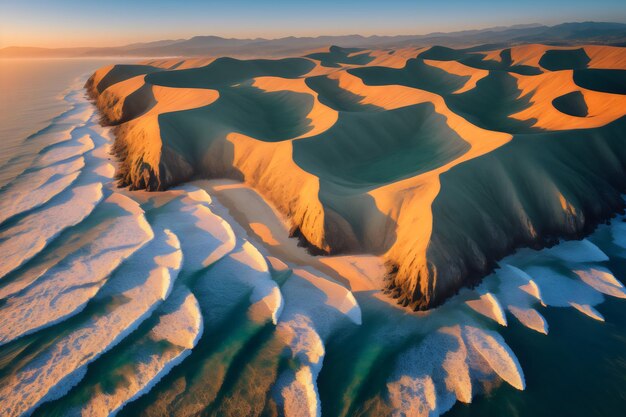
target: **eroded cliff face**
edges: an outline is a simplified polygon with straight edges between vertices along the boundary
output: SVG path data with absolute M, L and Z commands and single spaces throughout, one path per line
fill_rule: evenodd
M 120 185 L 159 191 L 196 177 L 227 177 L 241 179 L 256 188 L 286 216 L 293 231 L 318 250 L 330 254 L 367 252 L 383 255 L 389 263 L 388 292 L 404 305 L 420 310 L 437 306 L 463 286 L 472 285 L 491 270 L 500 258 L 522 246 L 539 247 L 553 244 L 561 238 L 578 239 L 625 207 L 621 195 L 626 189 L 626 97 L 622 88 L 626 80 L 626 48 L 592 46 L 571 48 L 528 45 L 497 51 L 466 51 L 435 47 L 427 50 L 351 51 L 335 48 L 298 59 L 238 61 L 227 57 L 208 62 L 192 60 L 169 71 L 170 61 L 153 61 L 145 65 L 105 67 L 94 74 L 86 86 L 102 113 L 104 122 L 115 126 Z

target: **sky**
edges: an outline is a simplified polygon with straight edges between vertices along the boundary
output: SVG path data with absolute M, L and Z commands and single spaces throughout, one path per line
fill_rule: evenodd
M 584 21 L 606 21 L 626 23 L 626 0 L 430 0 L 276 0 L 272 1 L 252 0 L 189 0 L 0 0 L 0 47 L 15 45 L 44 47 L 117 46 L 137 42 L 187 38 L 198 35 L 212 35 L 241 38 L 359 34 L 370 35 L 424 34 L 439 31 L 444 32 L 519 24 L 538 23 L 552 25 L 565 22 Z

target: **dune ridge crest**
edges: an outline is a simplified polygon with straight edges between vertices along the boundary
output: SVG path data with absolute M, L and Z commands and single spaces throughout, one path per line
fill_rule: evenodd
M 225 177 L 242 180 L 256 189 L 285 216 L 292 234 L 302 237 L 316 252 L 329 254 L 372 253 L 383 256 L 389 268 L 386 291 L 401 304 L 420 311 L 437 306 L 464 286 L 471 286 L 492 271 L 497 261 L 521 247 L 539 248 L 553 245 L 561 238 L 578 240 L 625 207 L 621 196 L 626 190 L 626 48 L 598 46 L 557 47 L 535 44 L 495 50 L 487 48 L 455 49 L 442 47 L 377 50 L 330 47 L 300 58 L 240 60 L 230 58 L 150 61 L 142 64 L 108 66 L 96 71 L 85 86 L 101 112 L 104 124 L 114 125 L 119 185 L 135 189 L 162 190 L 192 179 Z

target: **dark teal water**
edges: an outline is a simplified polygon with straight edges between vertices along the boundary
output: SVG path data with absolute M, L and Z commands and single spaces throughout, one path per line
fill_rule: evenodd
M 467 417 L 471 416 L 552 417 L 556 416 L 579 417 L 620 417 L 626 414 L 626 300 L 607 297 L 605 302 L 595 307 L 605 318 L 606 322 L 592 320 L 570 308 L 549 308 L 541 310 L 550 327 L 548 337 L 529 330 L 510 317 L 508 327 L 499 331 L 516 354 L 524 371 L 527 390 L 519 391 L 504 383 L 488 395 L 474 397 L 472 404 L 457 404 L 445 415 L 449 417 Z M 624 282 L 626 277 L 626 260 L 612 256 L 607 266 L 620 281 Z M 601 236 L 592 240 L 609 254 L 612 249 Z

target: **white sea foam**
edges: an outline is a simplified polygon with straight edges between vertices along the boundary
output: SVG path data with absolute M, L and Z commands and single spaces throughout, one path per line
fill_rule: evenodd
M 470 402 L 473 394 L 473 379 L 487 378 L 490 373 L 494 373 L 517 389 L 524 389 L 525 384 L 522 371 L 516 357 L 497 333 L 467 325 L 441 328 L 427 335 L 426 338 L 400 355 L 396 361 L 396 367 L 387 385 L 389 403 L 392 408 L 394 416 L 437 416 L 450 409 L 456 401 Z
M 552 268 L 544 266 L 532 266 L 525 269 L 525 271 L 537 284 L 541 291 L 543 301 L 547 305 L 555 307 L 569 307 L 573 303 L 581 305 L 595 305 L 601 303 L 604 299 L 601 293 L 597 292 L 592 288 L 581 281 L 572 277 L 566 276 L 556 271 Z
M 507 325 L 506 317 L 501 305 L 497 298 L 491 293 L 488 292 L 483 294 L 482 293 L 478 299 L 467 300 L 466 304 L 475 311 L 491 319 L 503 326 Z
M 586 262 L 601 262 L 606 261 L 610 258 L 595 245 L 587 239 L 583 239 L 579 241 L 564 241 L 553 247 L 540 252 L 540 255 L 554 257 L 563 261 L 575 263 Z
M 541 314 L 535 308 L 542 302 L 541 293 L 538 286 L 530 276 L 520 269 L 506 263 L 502 263 L 501 268 L 497 271 L 495 276 L 499 281 L 499 288 L 498 292 L 499 298 L 504 307 L 525 326 L 541 333 L 547 334 L 548 330 L 548 324 Z
M 280 290 L 272 278 L 264 259 L 251 243 L 238 239 L 236 248 L 229 254 L 215 263 L 213 267 L 202 276 L 195 289 L 201 303 L 205 306 L 211 323 L 219 323 L 226 319 L 232 311 L 233 306 L 241 304 L 242 300 L 248 299 L 248 310 L 250 318 L 258 322 L 263 322 L 269 320 L 276 324 L 283 308 L 283 298 Z
M 74 407 L 64 411 L 67 416 L 99 417 L 114 416 L 128 403 L 148 392 L 166 375 L 189 355 L 202 333 L 202 316 L 196 299 L 190 291 L 181 285 L 158 310 L 158 322 L 148 333 L 126 349 L 124 353 L 129 362 L 119 367 L 110 368 L 100 378 L 104 380 L 123 380 L 123 383 L 116 384 L 114 388 L 104 391 L 100 387 L 99 380 L 82 388 L 75 396 L 87 396 L 88 400 L 79 407 Z M 172 345 L 164 349 L 161 342 L 166 342 Z
M 493 331 L 485 330 L 475 327 L 469 326 L 464 329 L 464 334 L 472 349 L 480 355 L 501 378 L 517 389 L 522 390 L 526 387 L 521 367 L 516 357 L 500 335 Z
M 592 318 L 599 321 L 605 321 L 603 316 L 594 308 L 591 305 L 587 304 L 581 304 L 574 302 L 570 302 L 570 306 L 574 307 L 577 310 L 591 318 Z
M 0 387 L 0 397 L 8 399 L 4 404 L 7 415 L 13 416 L 28 412 L 42 402 L 52 400 L 64 394 L 84 376 L 84 367 L 121 340 L 140 324 L 159 303 L 166 298 L 180 266 L 182 258 L 178 240 L 170 231 L 159 231 L 152 243 L 132 257 L 116 272 L 96 299 L 96 302 L 107 304 L 111 307 L 92 312 L 74 328 L 61 334 L 52 345 L 39 351 L 27 365 L 13 369 L 9 377 L 9 383 Z M 174 334 L 181 334 L 187 331 L 188 327 L 182 325 Z M 41 314 L 52 315 L 43 309 L 33 311 L 35 315 Z M 182 339 L 187 342 L 189 336 Z
M 279 377 L 274 390 L 274 398 L 284 414 L 290 416 L 320 416 L 321 409 L 316 381 L 322 366 L 324 354 L 324 341 L 333 331 L 346 324 L 356 325 L 361 323 L 361 310 L 352 293 L 326 276 L 310 269 L 296 269 L 281 288 L 286 302 L 277 329 L 278 333 L 283 341 L 290 349 L 292 357 L 297 360 L 298 368 L 284 371 Z
M 274 398 L 285 416 L 294 417 L 301 416 L 316 417 L 321 415 L 321 406 L 317 389 L 316 380 L 321 369 L 325 352 L 323 341 L 314 328 L 314 325 L 308 317 L 296 313 L 290 320 L 282 321 L 278 326 L 277 331 L 282 340 L 289 346 L 292 356 L 298 363 L 298 368 L 285 370 L 278 378 L 274 390 Z
M 211 198 L 203 190 L 195 189 L 196 193 L 191 195 L 183 195 L 174 199 L 155 211 L 155 221 L 166 221 L 178 236 L 185 236 L 182 240 L 182 246 L 185 253 L 184 270 L 197 271 L 212 264 L 234 249 L 235 243 L 235 236 L 230 225 L 221 218 L 213 213 L 208 206 Z
M 441 329 L 430 334 L 420 343 L 408 349 L 396 359 L 395 369 L 387 384 L 387 394 L 389 403 L 393 411 L 393 416 L 433 416 L 441 414 L 451 408 L 457 398 L 461 399 L 465 402 L 471 401 L 472 390 L 466 344 L 461 335 L 461 329 L 458 325 Z
M 71 190 L 71 197 L 66 201 L 53 205 L 47 205 L 40 210 L 22 219 L 16 224 L 10 228 L 0 232 L 0 252 L 3 253 L 4 259 L 0 266 L 0 278 L 20 266 L 38 253 L 63 230 L 79 223 L 88 216 L 103 197 L 102 184 L 98 183 L 77 187 Z M 0 288 L 0 297 L 3 292 Z
M 20 176 L 14 181 L 2 189 L 2 197 L 0 200 L 0 224 L 15 215 L 42 205 L 61 192 L 74 182 L 80 173 L 80 169 L 84 167 L 84 159 L 80 157 L 70 161 L 53 165 L 48 167 L 25 173 Z
M 361 310 L 353 294 L 346 288 L 333 280 L 324 274 L 309 267 L 294 269 L 292 275 L 287 283 L 283 286 L 284 290 L 288 290 L 294 293 L 292 298 L 306 300 L 301 307 L 315 320 L 316 316 L 320 315 L 321 320 L 325 311 L 334 311 L 344 316 L 356 324 L 361 324 Z
M 77 253 L 72 254 L 49 270 L 33 285 L 11 298 L 0 307 L 0 344 L 4 344 L 14 339 L 55 323 L 78 313 L 105 283 L 108 275 L 126 258 L 130 256 L 153 237 L 153 232 L 138 205 L 120 194 L 114 193 L 99 206 L 109 217 L 109 222 L 101 224 L 102 232 L 88 247 Z
M 84 154 L 94 148 L 94 144 L 89 135 L 80 135 L 82 136 L 46 148 L 43 153 L 39 155 L 33 163 L 33 167 L 41 168 L 55 164 Z

